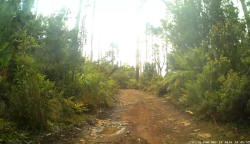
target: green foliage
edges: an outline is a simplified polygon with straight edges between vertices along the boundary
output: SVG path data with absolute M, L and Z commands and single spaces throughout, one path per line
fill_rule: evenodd
M 249 88 L 249 37 L 246 31 L 246 24 L 238 18 L 239 9 L 233 5 L 232 1 L 228 0 L 223 0 L 219 1 L 215 0 L 207 1 L 190 0 L 186 1 L 177 1 L 171 6 L 167 6 L 175 18 L 171 21 L 164 20 L 162 24 L 163 31 L 168 31 L 167 35 L 168 39 L 173 45 L 173 49 L 168 56 L 169 67 L 169 71 L 166 75 L 161 85 L 160 92 L 167 94 L 176 99 L 178 103 L 195 112 L 201 118 L 210 118 L 223 121 L 236 121 L 244 119 L 246 120 L 249 114 L 249 101 L 250 97 Z
M 37 129 L 45 129 L 47 125 L 48 113 L 48 107 L 47 103 L 49 98 L 54 96 L 55 94 L 53 87 L 53 83 L 52 83 L 45 79 L 44 75 L 28 73 L 23 71 L 18 71 L 20 72 L 16 73 L 15 79 L 16 85 L 11 87 L 9 111 L 11 112 L 11 113 L 10 117 L 19 124 L 20 127 L 27 126 L 32 129 L 36 130 Z
M 113 96 L 117 93 L 118 85 L 114 80 L 109 77 L 107 77 L 105 73 L 103 73 L 98 69 L 98 65 L 90 64 L 92 63 L 87 63 L 84 68 L 85 70 L 83 73 L 82 78 L 83 88 L 83 92 L 82 95 L 84 96 L 79 98 L 81 99 L 85 98 L 84 99 L 83 101 L 87 104 L 91 105 L 95 107 L 102 106 L 112 106 L 114 101 Z
M 133 79 L 129 79 L 127 83 L 127 88 L 132 89 L 138 89 L 138 84 L 135 78 L 131 78 Z
M 221 103 L 217 106 L 218 112 L 222 113 L 224 114 L 222 118 L 223 120 L 232 119 L 236 120 L 237 119 L 241 117 L 241 115 L 245 113 L 247 116 L 247 114 L 245 111 L 246 108 L 249 100 L 250 98 L 248 97 L 246 97 L 246 90 L 245 92 L 248 82 L 249 84 L 247 77 L 243 75 L 244 76 L 241 76 L 237 73 L 232 70 L 230 70 L 226 77 L 222 77 L 220 80 L 222 81 L 222 85 L 220 90 L 219 93 L 221 99 Z
M 143 72 L 140 78 L 140 84 L 141 88 L 146 87 L 150 85 L 151 85 L 152 80 L 156 77 L 158 76 L 156 69 L 156 65 L 152 63 L 145 63 L 143 68 Z
M 158 75 L 156 68 L 156 65 L 153 63 L 145 63 L 143 68 L 143 72 L 141 76 L 140 75 L 140 80 L 139 87 L 144 90 L 151 93 L 155 94 L 159 94 L 157 95 L 161 96 L 160 92 L 159 92 L 161 88 L 163 81 L 163 80 L 162 76 Z
M 90 110 L 94 110 L 99 107 L 112 106 L 114 101 L 113 97 L 118 91 L 118 84 L 111 76 L 118 67 L 107 63 L 98 64 L 90 62 L 83 58 L 79 46 L 79 41 L 77 41 L 78 34 L 76 29 L 70 30 L 66 27 L 65 22 L 68 16 L 65 10 L 60 11 L 60 13 L 52 15 L 49 17 L 36 16 L 32 11 L 34 0 L 11 0 L 5 1 L 0 1 L 0 92 L 0 143 L 31 143 L 28 134 L 22 132 L 21 129 L 27 132 L 40 132 L 44 130 L 48 130 L 52 131 L 57 130 L 68 124 L 77 122 Z M 13 130 L 5 129 L 6 125 Z M 109 71 L 112 67 L 114 71 Z M 2 124 L 6 122 L 12 124 Z
M 227 58 L 223 57 L 219 58 L 221 59 L 216 60 L 212 60 L 208 61 L 206 65 L 203 68 L 202 73 L 198 74 L 195 81 L 186 81 L 183 93 L 183 95 L 180 99 L 181 103 L 189 105 L 193 110 L 194 111 L 200 114 L 200 117 L 209 116 L 213 116 L 216 112 L 216 106 L 217 106 L 220 99 L 217 90 L 219 90 L 221 85 L 222 84 L 220 80 L 222 76 L 226 74 L 230 67 L 230 62 Z
M 11 123 L 6 121 L 2 119 L 0 119 L 0 143 L 6 144 L 4 143 L 11 144 L 34 144 L 35 142 L 34 143 L 30 137 L 30 134 L 24 131 L 22 131 L 18 130 L 14 123 Z
M 80 114 L 86 112 L 87 112 L 90 110 L 86 107 L 88 106 L 82 103 L 76 103 L 73 107 L 73 108 L 75 112 L 76 113 Z
M 125 89 L 127 88 L 132 89 L 130 88 L 134 89 L 138 88 L 137 83 L 135 77 L 136 74 L 135 69 L 134 67 L 128 66 L 124 65 L 126 66 L 122 66 L 117 69 L 116 72 L 113 73 L 111 77 L 119 84 L 120 88 L 124 88 Z

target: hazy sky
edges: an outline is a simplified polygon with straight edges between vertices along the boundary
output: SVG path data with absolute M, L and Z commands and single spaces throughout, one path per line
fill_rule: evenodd
M 110 43 L 113 42 L 117 44 L 119 48 L 119 57 L 122 62 L 135 65 L 136 42 L 139 38 L 141 42 L 144 37 L 145 26 L 147 22 L 156 25 L 160 25 L 160 20 L 164 15 L 164 6 L 160 0 L 148 0 L 145 4 L 141 3 L 141 0 L 100 0 L 100 2 L 96 1 L 96 10 L 94 30 L 94 39 L 95 43 L 94 48 L 100 48 L 104 49 L 109 48 Z
M 136 42 L 139 38 L 142 42 L 144 38 L 145 25 L 148 22 L 156 26 L 160 25 L 160 19 L 164 18 L 165 9 L 164 4 L 159 0 L 96 0 L 95 16 L 94 25 L 92 23 L 92 15 L 93 11 L 92 6 L 90 6 L 82 11 L 87 14 L 86 23 L 86 28 L 88 33 L 87 44 L 84 49 L 86 50 L 86 54 L 89 55 L 90 53 L 90 41 L 91 37 L 92 29 L 94 29 L 94 55 L 96 59 L 98 55 L 98 49 L 102 51 L 102 55 L 104 55 L 104 51 L 110 49 L 110 43 L 113 42 L 117 44 L 119 48 L 119 58 L 123 63 L 127 63 L 133 65 L 135 64 Z M 39 12 L 45 14 L 43 15 L 48 15 L 55 11 L 60 10 L 63 6 L 68 8 L 72 10 L 72 17 L 76 14 L 79 0 L 40 0 L 38 4 L 39 8 L 38 9 Z M 75 22 L 73 18 L 69 23 L 69 26 L 73 26 Z M 93 4 L 93 0 L 89 0 L 90 4 Z M 83 0 L 83 2 L 87 2 L 87 0 Z
M 89 6 L 84 8 L 83 11 L 84 15 L 86 15 L 87 43 L 84 47 L 84 53 L 86 56 L 90 56 L 91 33 L 93 32 L 94 36 L 93 46 L 94 48 L 94 58 L 97 60 L 98 54 L 104 56 L 104 52 L 110 49 L 110 44 L 113 42 L 117 44 L 119 48 L 119 61 L 132 65 L 135 65 L 136 41 L 139 40 L 140 44 L 139 46 L 142 52 L 142 61 L 146 60 L 145 59 L 145 44 L 143 45 L 145 41 L 145 36 L 144 32 L 146 23 L 152 24 L 155 26 L 160 26 L 160 21 L 165 15 L 165 7 L 161 0 L 95 0 L 96 2 L 94 24 L 92 15 L 93 13 L 93 0 L 83 0 L 83 4 L 89 3 Z M 47 15 L 59 10 L 63 7 L 70 9 L 72 14 L 70 19 L 68 23 L 69 27 L 73 27 L 75 23 L 75 19 L 79 4 L 79 0 L 38 0 L 38 12 Z M 235 5 L 240 6 L 238 0 L 234 0 Z M 243 15 L 241 11 L 240 15 Z

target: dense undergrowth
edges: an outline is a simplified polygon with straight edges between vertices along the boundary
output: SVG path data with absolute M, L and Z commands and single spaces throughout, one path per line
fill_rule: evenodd
M 195 113 L 198 118 L 205 119 L 211 119 L 216 121 L 241 124 L 249 122 L 250 116 L 250 48 L 249 29 L 245 23 L 249 21 L 247 17 L 243 20 L 239 15 L 240 8 L 235 6 L 231 0 L 213 0 L 209 1 L 191 0 L 186 1 L 177 1 L 173 3 L 167 3 L 167 9 L 172 15 L 172 19 L 166 19 L 162 21 L 161 33 L 161 37 L 172 45 L 172 49 L 168 55 L 168 62 L 166 74 L 163 78 L 156 76 L 154 65 L 150 70 L 145 67 L 141 82 L 144 87 L 148 90 L 152 90 L 161 96 L 166 95 L 174 99 L 176 103 Z
M 84 120 L 90 112 L 95 113 L 99 108 L 112 107 L 115 100 L 114 97 L 118 92 L 119 85 L 125 88 L 134 86 L 129 83 L 121 84 L 122 80 L 119 81 L 112 77 L 121 77 L 121 75 L 112 76 L 117 70 L 122 69 L 106 60 L 103 60 L 97 63 L 82 57 L 81 50 L 79 47 L 78 32 L 78 27 L 70 30 L 66 27 L 65 22 L 67 18 L 67 11 L 63 10 L 59 13 L 47 17 L 37 16 L 32 12 L 33 0 L 9 0 L 0 2 L 0 73 L 0 143 L 13 144 L 24 143 L 38 143 L 40 138 L 37 136 L 44 132 L 54 132 L 59 130 L 66 126 L 73 125 Z M 123 67 L 129 71 L 130 67 Z

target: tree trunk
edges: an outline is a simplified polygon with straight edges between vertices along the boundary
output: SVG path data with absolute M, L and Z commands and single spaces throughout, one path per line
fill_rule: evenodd
M 247 7 L 245 1 L 246 0 L 240 0 L 244 14 L 245 19 L 247 24 L 248 32 L 250 32 L 250 20 L 249 13 L 247 9 Z
M 78 14 L 77 15 L 75 28 L 76 30 L 76 40 L 78 40 L 78 36 L 80 23 L 80 19 L 82 8 L 82 6 L 83 0 L 81 0 L 79 1 Z
M 139 67 L 140 69 L 139 64 L 139 43 L 137 40 L 137 44 L 136 55 L 136 79 L 138 83 L 139 81 Z
M 148 28 L 146 24 L 146 32 L 145 36 L 146 42 L 145 44 L 146 48 L 146 64 L 148 61 Z
M 94 0 L 93 2 L 93 6 L 92 19 L 92 26 L 91 39 L 91 55 L 90 58 L 92 62 L 93 60 L 93 44 L 94 40 L 93 42 L 94 38 L 94 29 L 95 17 L 95 13 L 96 1 Z

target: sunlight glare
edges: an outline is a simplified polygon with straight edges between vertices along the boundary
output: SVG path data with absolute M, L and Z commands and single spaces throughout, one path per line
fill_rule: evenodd
M 135 61 L 136 45 L 137 40 L 144 41 L 146 22 L 156 26 L 160 26 L 160 19 L 164 18 L 165 7 L 161 0 L 100 0 L 96 0 L 96 4 L 94 22 L 94 26 L 92 23 L 92 10 L 83 10 L 86 14 L 86 19 L 87 39 L 87 45 L 83 48 L 87 56 L 90 56 L 91 38 L 92 31 L 94 36 L 93 42 L 94 52 L 94 60 L 98 59 L 100 52 L 103 57 L 105 53 L 110 47 L 110 44 L 113 42 L 117 44 L 119 48 L 119 58 L 117 61 L 131 65 L 135 65 Z M 75 19 L 78 7 L 79 0 L 40 0 L 38 6 L 39 4 L 38 12 L 44 15 L 49 15 L 54 12 L 58 11 L 62 8 L 70 9 L 71 13 L 70 18 L 68 23 L 69 28 L 73 28 L 75 24 Z M 141 50 L 144 48 L 143 45 L 139 45 Z M 142 56 L 143 59 L 143 53 Z

